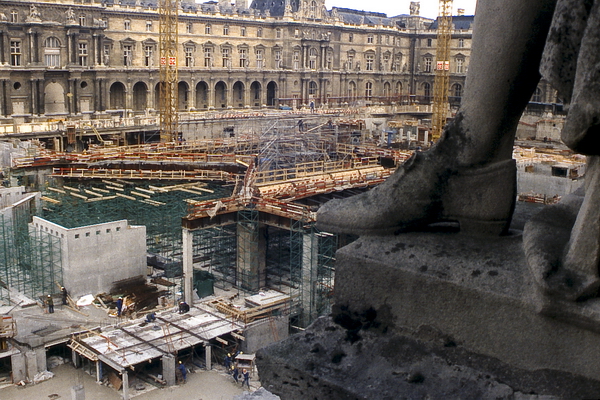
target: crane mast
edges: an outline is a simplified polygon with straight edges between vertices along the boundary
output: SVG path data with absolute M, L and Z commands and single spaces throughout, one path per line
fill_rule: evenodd
M 453 0 L 439 0 L 439 12 L 437 38 L 436 61 L 434 88 L 433 115 L 432 120 L 432 140 L 437 141 L 440 137 L 447 118 L 450 65 L 450 53 L 452 22 L 452 12 Z
M 159 72 L 160 82 L 159 86 L 160 96 L 159 102 L 160 122 L 160 136 L 161 142 L 170 142 L 175 140 L 178 135 L 178 59 L 177 55 L 178 49 L 178 18 L 179 0 L 159 0 L 159 49 L 160 61 Z

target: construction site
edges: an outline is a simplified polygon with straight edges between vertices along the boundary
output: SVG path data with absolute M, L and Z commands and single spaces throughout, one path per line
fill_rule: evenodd
M 440 0 L 434 104 L 407 103 L 358 107 L 299 107 L 294 109 L 226 110 L 178 114 L 177 21 L 176 2 L 160 2 L 160 118 L 106 120 L 60 120 L 11 126 L 0 145 L 2 180 L 0 197 L 0 384 L 26 385 L 49 379 L 48 370 L 56 358 L 69 362 L 128 399 L 152 389 L 174 386 L 185 381 L 180 365 L 187 370 L 210 370 L 214 366 L 247 368 L 255 375 L 253 354 L 258 349 L 301 330 L 332 309 L 336 250 L 356 238 L 319 231 L 315 225 L 316 210 L 328 200 L 359 194 L 386 180 L 412 153 L 431 146 L 455 111 L 448 104 L 449 50 L 451 35 L 451 0 Z M 586 160 L 573 155 L 557 143 L 545 143 L 522 141 L 513 153 L 519 167 L 519 200 L 549 204 L 580 187 Z M 526 123 L 529 134 L 543 124 Z

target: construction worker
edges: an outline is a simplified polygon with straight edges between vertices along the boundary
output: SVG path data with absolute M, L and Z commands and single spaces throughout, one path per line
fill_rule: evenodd
M 48 307 L 48 313 L 54 313 L 54 303 L 51 295 L 47 295 L 46 304 Z
M 249 382 L 249 371 L 248 373 L 247 369 L 243 369 L 242 374 L 243 378 L 242 387 L 246 384 L 248 388 L 249 389 L 250 389 Z
M 181 301 L 179 305 L 179 313 L 181 314 L 189 312 L 190 308 L 190 307 L 185 301 Z
M 187 370 L 185 366 L 182 362 L 183 361 L 179 361 L 178 368 L 181 374 L 181 376 L 184 384 L 185 382 L 186 384 L 187 374 Z
M 239 378 L 238 380 L 239 375 L 239 371 L 237 367 L 233 366 L 232 367 L 232 374 L 234 379 L 236 383 L 239 383 Z
M 63 286 L 62 288 L 61 286 L 62 304 L 63 305 L 68 305 L 68 293 L 65 287 Z
M 224 360 L 226 372 L 230 373 L 231 359 L 231 354 L 229 353 L 228 352 Z
M 119 297 L 116 303 L 117 312 L 117 316 L 120 317 L 122 312 L 123 305 L 123 301 L 122 297 Z

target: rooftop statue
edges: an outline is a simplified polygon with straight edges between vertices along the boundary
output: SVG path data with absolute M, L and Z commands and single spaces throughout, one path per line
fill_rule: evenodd
M 397 234 L 437 222 L 454 221 L 459 223 L 461 232 L 478 235 L 502 235 L 508 232 L 516 200 L 516 165 L 511 155 L 518 122 L 542 75 L 554 85 L 569 111 L 562 135 L 564 142 L 573 150 L 588 155 L 585 192 L 571 197 L 563 204 L 548 208 L 529 222 L 524 231 L 524 245 L 530 268 L 539 286 L 547 294 L 573 300 L 596 296 L 600 281 L 598 274 L 600 255 L 600 54 L 596 49 L 600 44 L 600 0 L 480 0 L 477 7 L 478 26 L 487 27 L 474 33 L 472 55 L 461 107 L 453 121 L 446 126 L 440 140 L 429 150 L 416 153 L 396 170 L 387 181 L 366 193 L 343 200 L 333 200 L 322 206 L 317 215 L 317 226 L 324 231 L 362 235 Z

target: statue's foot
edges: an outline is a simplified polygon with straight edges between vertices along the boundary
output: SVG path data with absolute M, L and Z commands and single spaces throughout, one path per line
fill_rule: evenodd
M 527 222 L 523 235 L 525 252 L 530 270 L 539 287 L 546 295 L 571 301 L 582 300 L 597 296 L 600 285 L 599 267 L 600 261 L 600 156 L 589 157 L 586 173 L 586 183 L 585 192 L 582 188 L 566 197 L 558 204 L 547 207 Z
M 430 151 L 416 154 L 396 170 L 394 174 L 384 182 L 368 192 L 346 199 L 329 201 L 319 209 L 317 216 L 317 227 L 324 231 L 362 235 L 387 234 L 394 233 L 439 222 L 458 222 L 461 231 L 470 233 L 499 235 L 507 231 L 514 208 L 516 188 L 516 168 L 514 160 L 507 160 L 484 166 L 465 168 L 449 167 L 448 158 L 453 156 Z

